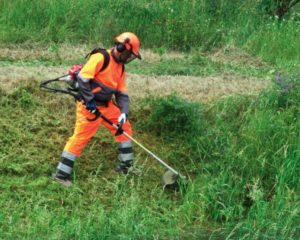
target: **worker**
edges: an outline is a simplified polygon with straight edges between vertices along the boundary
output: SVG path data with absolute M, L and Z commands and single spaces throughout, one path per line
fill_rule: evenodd
M 123 32 L 115 38 L 115 45 L 111 50 L 105 49 L 95 50 L 90 53 L 87 61 L 79 71 L 77 77 L 79 91 L 82 101 L 76 101 L 76 122 L 74 132 L 67 142 L 61 155 L 56 171 L 52 175 L 53 179 L 68 187 L 72 185 L 71 176 L 75 161 L 81 154 L 84 148 L 89 141 L 96 133 L 100 125 L 103 125 L 113 133 L 118 146 L 118 162 L 115 171 L 126 174 L 133 168 L 133 161 L 132 142 L 125 135 L 116 133 L 116 129 L 101 118 L 91 121 L 95 116 L 94 114 L 98 111 L 115 124 L 122 127 L 122 129 L 132 136 L 132 127 L 128 120 L 129 104 L 129 98 L 125 81 L 126 75 L 124 69 L 124 65 L 135 59 L 142 59 L 139 52 L 140 42 L 138 38 L 134 33 L 128 32 Z

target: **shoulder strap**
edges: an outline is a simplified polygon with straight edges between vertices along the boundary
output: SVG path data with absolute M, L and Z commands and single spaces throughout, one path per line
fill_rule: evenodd
M 91 52 L 87 54 L 85 58 L 87 58 L 91 56 L 93 54 L 97 53 L 101 53 L 104 57 L 104 62 L 99 72 L 101 72 L 105 70 L 108 65 L 110 60 L 110 56 L 106 49 L 102 48 L 96 48 L 91 51 Z M 122 74 L 124 73 L 125 69 L 124 63 L 122 66 Z
M 85 58 L 87 58 L 91 56 L 93 54 L 97 53 L 101 53 L 104 57 L 104 62 L 99 72 L 101 72 L 105 70 L 108 65 L 110 60 L 110 56 L 106 49 L 102 48 L 97 48 L 93 49 L 90 53 L 87 54 Z

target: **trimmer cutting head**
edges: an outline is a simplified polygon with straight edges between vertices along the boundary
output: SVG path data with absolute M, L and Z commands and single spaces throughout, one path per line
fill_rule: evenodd
M 178 181 L 179 179 L 179 175 L 169 170 L 167 170 L 164 174 L 162 178 L 162 184 L 164 189 L 178 190 L 179 189 L 179 185 Z
M 162 177 L 162 183 L 163 189 L 166 189 L 175 191 L 179 191 L 179 188 L 181 192 L 186 190 L 188 186 L 188 182 L 186 177 L 179 174 L 177 174 L 170 170 L 167 170 Z

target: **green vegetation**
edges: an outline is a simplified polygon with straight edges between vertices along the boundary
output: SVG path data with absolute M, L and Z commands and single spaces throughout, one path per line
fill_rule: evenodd
M 300 45 L 299 6 L 295 5 L 282 19 L 278 20 L 269 14 L 271 8 L 270 1 L 263 0 L 259 1 L 246 0 L 232 1 L 225 0 L 207 1 L 178 1 L 172 0 L 162 1 L 128 0 L 124 1 L 108 0 L 97 1 L 91 0 L 68 1 L 62 0 L 50 1 L 52 0 L 39 1 L 21 0 L 9 1 L 5 0 L 0 2 L 0 43 L 22 43 L 26 42 L 55 43 L 69 42 L 74 43 L 82 42 L 97 43 L 101 42 L 107 46 L 111 45 L 116 34 L 126 30 L 136 32 L 141 39 L 144 48 L 156 48 L 162 53 L 167 49 L 184 50 L 199 49 L 205 51 L 229 44 L 233 44 L 248 49 L 252 54 L 260 56 L 265 60 L 277 65 L 292 68 L 299 67 Z
M 234 63 L 230 62 L 224 63 L 212 60 L 210 56 L 206 56 L 199 53 L 193 53 L 180 58 L 175 58 L 167 59 L 163 57 L 156 61 L 148 61 L 134 62 L 127 67 L 129 72 L 132 73 L 150 75 L 172 75 L 201 76 L 208 76 L 221 74 L 228 73 L 238 73 L 245 76 L 264 77 L 268 75 L 272 76 L 274 72 L 274 67 L 271 65 L 265 65 L 253 67 L 251 65 L 250 67 L 248 62 L 244 63 Z
M 202 117 L 200 109 L 198 104 L 189 102 L 185 100 L 178 98 L 175 93 L 171 95 L 164 98 L 158 97 L 149 97 L 145 99 L 143 104 L 141 104 L 141 109 L 137 113 L 141 114 L 146 116 L 147 121 L 143 123 L 141 127 L 145 130 L 149 130 L 157 135 L 162 137 L 167 140 L 175 139 L 179 137 L 181 141 L 187 141 L 192 136 L 200 134 L 200 130 L 202 127 Z
M 59 95 L 55 98 L 51 95 L 41 92 L 36 81 L 32 80 L 20 86 L 11 94 L 2 93 L 0 111 L 6 113 L 1 118 L 1 150 L 0 160 L 1 184 L 1 205 L 0 238 L 7 239 L 19 238 L 26 239 L 38 238 L 43 239 L 101 239 L 112 238 L 121 239 L 190 238 L 233 239 L 297 239 L 300 235 L 299 223 L 300 217 L 299 181 L 300 165 L 299 78 L 280 80 L 274 88 L 252 97 L 233 97 L 206 105 L 187 102 L 173 95 L 166 98 L 148 97 L 134 112 L 132 121 L 139 133 L 138 138 L 177 168 L 181 170 L 191 178 L 187 191 L 175 193 L 164 192 L 159 186 L 159 180 L 163 169 L 158 167 L 156 162 L 145 160 L 146 154 L 136 147 L 137 164 L 145 173 L 139 177 L 121 176 L 113 173 L 113 167 L 116 162 L 113 139 L 109 134 L 102 131 L 93 139 L 76 165 L 74 177 L 75 187 L 65 190 L 48 177 L 55 166 L 65 140 L 71 133 L 74 105 L 70 99 Z M 98 146 L 101 139 L 102 145 L 111 146 L 105 149 Z
M 181 0 L 152 1 L 140 0 L 54 0 L 33 1 L 29 0 L 2 0 L 0 4 L 0 233 L 0 239 L 210 239 L 264 239 L 295 240 L 300 238 L 300 80 L 299 76 L 300 60 L 300 6 L 296 0 L 239 0 L 235 1 L 223 0 Z M 70 97 L 43 92 L 39 88 L 39 79 L 66 70 L 73 64 L 83 63 L 85 54 L 97 45 L 111 47 L 115 35 L 126 30 L 136 32 L 142 41 L 143 60 L 130 63 L 126 68 L 134 80 L 143 75 L 146 85 L 148 80 L 164 81 L 163 75 L 184 76 L 196 76 L 200 78 L 184 77 L 185 81 L 193 78 L 192 84 L 203 84 L 201 77 L 221 77 L 223 86 L 205 85 L 209 87 L 221 88 L 238 76 L 250 85 L 258 78 L 267 82 L 277 74 L 272 86 L 255 95 L 233 95 L 221 98 L 208 103 L 189 101 L 180 97 L 192 93 L 194 89 L 182 90 L 176 86 L 169 86 L 179 91 L 165 97 L 160 97 L 160 93 L 167 90 L 164 84 L 160 92 L 148 94 L 137 83 L 138 100 L 131 105 L 130 119 L 135 131 L 135 137 L 147 147 L 184 175 L 188 176 L 189 185 L 177 192 L 165 191 L 160 187 L 160 179 L 165 169 L 136 145 L 134 149 L 136 166 L 142 170 L 141 176 L 118 175 L 113 170 L 117 161 L 117 153 L 113 136 L 102 128 L 90 142 L 76 163 L 72 178 L 74 187 L 66 189 L 50 179 L 66 141 L 72 133 L 74 121 L 74 102 Z M 242 88 L 241 81 L 235 81 L 237 89 Z M 40 70 L 50 67 L 46 74 Z
M 262 77 L 273 76 L 275 70 L 286 72 L 285 68 L 277 68 L 272 64 L 268 64 L 252 57 L 245 52 L 240 51 L 236 53 L 237 49 L 225 49 L 220 51 L 224 56 L 226 61 L 219 61 L 215 59 L 213 54 L 205 54 L 200 51 L 194 51 L 190 53 L 174 53 L 174 56 L 169 56 L 165 52 L 153 58 L 148 59 L 147 56 L 141 61 L 134 61 L 126 66 L 126 70 L 131 73 L 156 76 L 167 75 L 208 76 L 229 73 L 238 73 L 244 76 Z M 17 50 L 24 54 L 10 54 L 8 53 L 0 55 L 0 66 L 10 66 L 10 65 L 26 67 L 35 67 L 39 66 L 54 67 L 58 66 L 65 67 L 66 72 L 70 66 L 77 64 L 82 64 L 86 62 L 85 55 L 92 47 L 88 50 L 77 45 L 74 47 L 67 45 L 54 44 L 49 47 L 44 48 L 40 45 L 35 46 L 35 50 L 36 54 L 30 54 L 32 47 L 31 45 L 19 45 Z M 73 49 L 81 49 L 73 54 L 67 54 L 75 50 Z M 230 57 L 235 59 L 234 61 L 226 60 Z M 13 45 L 7 49 L 15 50 Z

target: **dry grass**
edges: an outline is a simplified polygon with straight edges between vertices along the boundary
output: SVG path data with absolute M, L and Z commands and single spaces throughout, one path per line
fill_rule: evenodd
M 127 81 L 129 90 L 132 100 L 137 100 L 144 97 L 147 94 L 159 95 L 162 96 L 167 95 L 173 92 L 177 92 L 183 98 L 195 101 L 203 101 L 207 102 L 217 98 L 233 94 L 251 94 L 256 93 L 267 87 L 271 81 L 262 79 L 245 77 L 238 75 L 230 75 L 226 74 L 217 76 L 209 77 L 176 76 L 155 76 L 157 77 L 132 74 L 128 74 Z M 49 67 L 43 66 L 35 67 L 9 65 L 0 68 L 0 88 L 6 91 L 9 91 L 15 88 L 21 82 L 30 79 L 36 79 L 40 81 L 54 78 L 66 74 L 67 70 L 66 67 Z
M 41 81 L 44 80 L 51 79 L 62 75 L 65 74 L 67 69 L 64 67 L 51 67 L 41 66 L 37 67 L 37 66 L 32 67 L 24 66 L 16 66 L 12 64 L 13 65 L 5 66 L 0 68 L 0 89 L 10 92 L 11 91 L 16 87 L 18 86 L 20 82 L 29 80 L 30 79 L 36 79 Z
M 85 44 L 77 45 L 62 44 L 60 45 L 49 45 L 45 46 L 36 44 L 36 45 L 31 44 L 29 45 L 23 44 L 21 45 L 0 45 L 0 59 L 19 60 L 23 60 L 45 59 L 49 60 L 62 59 L 69 61 L 76 59 L 84 59 L 85 55 L 89 52 L 94 48 L 99 47 L 103 47 L 102 43 L 97 46 L 90 46 Z M 145 59 L 149 62 L 157 61 L 161 59 L 160 55 L 150 50 L 146 49 L 141 49 L 141 54 L 143 59 Z M 165 59 L 176 58 L 181 58 L 185 56 L 181 53 L 175 52 L 169 52 L 163 56 Z
M 230 75 L 226 74 L 210 77 L 172 76 L 148 76 L 132 74 L 128 74 L 128 85 L 129 91 L 133 100 L 137 100 L 143 97 L 147 94 L 166 95 L 176 91 L 181 97 L 196 101 L 203 101 L 207 102 L 226 95 L 235 94 L 254 94 L 269 86 L 270 80 L 247 77 L 239 75 Z M 59 46 L 23 45 L 0 46 L 0 59 L 22 60 L 49 59 L 53 60 L 59 58 L 66 60 L 71 60 L 83 58 L 94 46 L 80 45 L 76 46 L 64 44 Z M 57 77 L 67 73 L 67 67 L 42 66 L 22 66 L 13 63 L 0 68 L 0 88 L 8 92 L 16 87 L 19 82 L 30 79 L 45 80 Z M 255 67 L 262 66 L 263 62 L 253 58 L 240 50 L 229 46 L 215 53 L 210 57 L 215 61 L 245 64 L 250 67 Z M 161 57 L 152 51 L 148 50 L 142 50 L 141 53 L 144 59 L 150 62 L 158 61 Z M 167 58 L 183 58 L 184 54 L 173 52 L 169 52 L 162 57 Z
M 210 56 L 210 57 L 213 61 L 222 63 L 227 64 L 245 65 L 249 67 L 253 67 L 253 68 L 265 66 L 266 64 L 260 59 L 259 58 L 250 56 L 249 54 L 242 50 L 233 46 L 229 45 L 221 49 L 219 49 Z
M 148 62 L 152 62 L 161 60 L 161 58 L 168 59 L 173 59 L 183 58 L 186 56 L 183 53 L 171 51 L 165 52 L 167 53 L 162 55 L 164 56 L 160 56 L 159 54 L 152 51 L 148 49 L 143 49 L 139 52 L 141 52 L 142 58 L 148 61 Z
M 92 47 L 88 47 L 87 45 L 77 45 L 77 46 L 65 44 L 57 45 L 46 45 L 48 46 L 36 45 L 31 44 L 29 45 L 24 44 L 22 45 L 10 45 L 6 46 L 0 45 L 0 59 L 20 60 L 31 59 L 29 60 L 40 59 L 54 60 L 57 59 L 71 60 L 83 58 L 84 60 L 84 56 L 90 51 Z
M 271 80 L 267 80 L 255 78 L 248 78 L 238 75 L 230 75 L 226 74 L 217 76 L 209 77 L 176 76 L 159 76 L 155 77 L 151 76 L 145 76 L 129 74 L 128 77 L 128 87 L 132 99 L 139 99 L 145 96 L 145 94 L 151 94 L 163 96 L 170 94 L 170 93 L 175 92 L 183 98 L 195 101 L 209 102 L 217 98 L 234 94 L 254 94 L 259 92 L 269 86 Z

